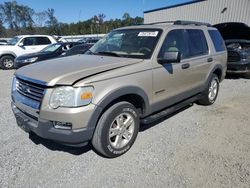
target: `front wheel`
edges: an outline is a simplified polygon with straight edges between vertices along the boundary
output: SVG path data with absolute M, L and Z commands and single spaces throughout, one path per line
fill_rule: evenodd
M 203 96 L 198 102 L 198 104 L 205 105 L 212 105 L 215 101 L 217 99 L 219 88 L 219 80 L 217 75 L 216 74 L 212 74 L 212 76 L 211 76 L 207 86 L 204 92 L 203 91 Z
M 106 157 L 112 158 L 117 157 L 125 153 L 130 149 L 134 142 L 137 136 L 139 129 L 139 118 L 137 110 L 131 103 L 125 102 L 118 102 L 105 111 L 101 117 L 98 123 L 92 139 L 92 144 L 96 151 L 102 155 Z
M 1 57 L 0 62 L 1 68 L 6 70 L 11 69 L 15 68 L 14 67 L 14 59 L 16 59 L 12 56 L 8 55 L 3 55 L 5 56 Z

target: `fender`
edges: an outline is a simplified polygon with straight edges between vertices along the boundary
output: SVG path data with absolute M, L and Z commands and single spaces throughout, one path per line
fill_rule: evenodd
M 89 128 L 93 128 L 96 126 L 98 119 L 103 112 L 104 108 L 108 106 L 111 102 L 125 95 L 134 94 L 139 96 L 143 99 L 145 107 L 145 109 L 143 113 L 143 116 L 148 115 L 150 111 L 149 104 L 149 100 L 147 95 L 145 91 L 142 89 L 138 87 L 134 86 L 125 86 L 127 87 L 117 88 L 117 89 L 110 92 L 97 104 L 96 103 L 96 107 L 88 123 Z
M 223 66 L 220 64 L 216 64 L 213 68 L 208 74 L 207 79 L 207 81 L 209 77 L 210 78 L 213 72 L 215 72 L 216 69 L 219 69 L 221 71 L 222 75 L 220 75 L 223 76 Z M 223 79 L 222 76 L 221 79 L 219 80 L 223 80 Z
M 223 66 L 220 64 L 216 64 L 207 75 L 207 78 L 205 83 L 203 87 L 202 86 L 202 90 L 205 90 L 207 87 L 212 76 L 212 75 L 215 71 L 215 70 L 219 69 L 220 70 L 222 74 L 220 80 L 221 82 L 223 79 Z
M 16 59 L 17 56 L 14 52 L 10 51 L 3 51 L 1 52 L 0 53 L 0 57 L 4 56 L 5 55 L 11 55 L 15 57 Z

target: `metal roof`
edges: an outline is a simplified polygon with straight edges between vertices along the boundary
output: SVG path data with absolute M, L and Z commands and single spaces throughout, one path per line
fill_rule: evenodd
M 162 10 L 173 8 L 183 6 L 192 4 L 202 2 L 207 0 L 196 0 L 194 1 L 190 1 L 183 3 L 178 4 L 164 7 L 150 10 L 146 11 L 144 11 L 144 13 L 148 13 L 157 11 Z

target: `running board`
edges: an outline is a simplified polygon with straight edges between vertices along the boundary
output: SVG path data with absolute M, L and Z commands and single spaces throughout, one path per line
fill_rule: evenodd
M 141 122 L 143 124 L 148 124 L 160 119 L 161 118 L 171 114 L 177 111 L 182 109 L 187 106 L 192 105 L 195 101 L 199 100 L 202 96 L 203 95 L 199 94 L 192 97 L 175 104 L 161 111 L 149 116 L 142 119 Z

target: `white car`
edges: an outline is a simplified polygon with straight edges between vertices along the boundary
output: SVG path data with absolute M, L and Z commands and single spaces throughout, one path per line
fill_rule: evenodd
M 0 46 L 0 68 L 5 69 L 12 69 L 14 65 L 14 59 L 19 56 L 25 54 L 32 53 L 40 51 L 47 46 L 58 41 L 51 36 L 45 35 L 21 35 L 13 38 L 9 41 L 7 45 L 4 45 Z

